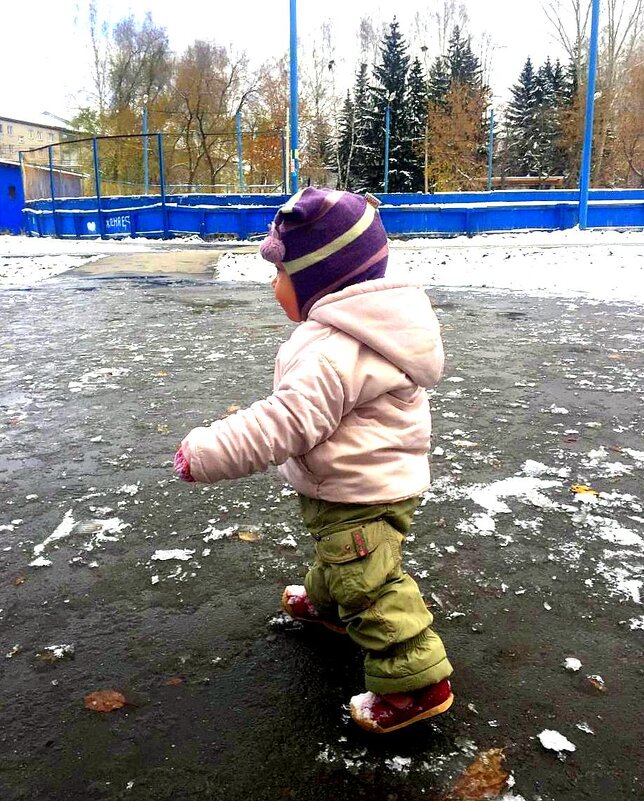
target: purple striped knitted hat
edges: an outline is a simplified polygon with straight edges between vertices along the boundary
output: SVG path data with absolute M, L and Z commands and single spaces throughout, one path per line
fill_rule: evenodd
M 388 256 L 387 237 L 375 204 L 363 196 L 344 191 L 307 187 L 294 195 L 278 212 L 271 226 L 270 232 L 259 248 L 262 257 L 273 263 L 281 263 L 293 283 L 302 319 L 306 318 L 313 304 L 322 297 L 353 284 L 384 277 Z

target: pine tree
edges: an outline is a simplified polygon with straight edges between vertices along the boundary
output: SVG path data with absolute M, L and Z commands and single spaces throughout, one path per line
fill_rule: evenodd
M 365 187 L 373 191 L 384 190 L 384 180 L 385 117 L 387 105 L 390 110 L 389 169 L 389 192 L 410 191 L 412 186 L 413 156 L 408 129 L 405 103 L 409 58 L 405 42 L 395 17 L 380 46 L 381 60 L 374 68 L 374 77 L 378 83 L 370 89 L 370 106 L 366 121 L 366 135 L 364 140 L 365 170 L 363 175 Z
M 409 71 L 405 104 L 407 115 L 407 133 L 409 140 L 412 158 L 410 166 L 411 178 L 411 191 L 422 191 L 424 180 L 424 146 L 427 110 L 427 83 L 420 60 L 415 58 Z

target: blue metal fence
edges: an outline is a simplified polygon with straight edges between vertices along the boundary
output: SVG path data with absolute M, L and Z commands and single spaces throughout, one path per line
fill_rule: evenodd
M 279 205 L 286 201 L 287 195 L 187 195 L 163 194 L 159 196 L 129 196 L 113 197 L 56 199 L 53 209 L 51 200 L 30 201 L 24 209 L 26 231 L 35 236 L 57 236 L 63 238 L 111 238 L 134 237 L 166 238 L 193 235 L 209 238 L 229 236 L 242 239 L 265 233 Z M 579 195 L 578 191 L 554 191 L 509 191 L 460 193 L 379 195 L 383 222 L 389 234 L 396 236 L 429 235 L 440 236 L 516 230 L 554 230 L 574 227 L 578 223 Z M 591 189 L 588 211 L 588 227 L 605 228 L 644 227 L 644 190 L 615 190 Z

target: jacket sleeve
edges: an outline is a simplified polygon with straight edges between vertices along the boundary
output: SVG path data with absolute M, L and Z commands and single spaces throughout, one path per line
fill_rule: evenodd
M 342 383 L 335 369 L 322 354 L 314 354 L 302 360 L 289 369 L 271 395 L 247 408 L 209 426 L 194 428 L 182 442 L 182 449 L 189 463 L 192 476 L 196 481 L 213 483 L 223 479 L 239 478 L 267 469 L 269 464 L 281 464 L 291 457 L 303 455 L 330 436 L 338 427 L 344 413 L 345 393 Z

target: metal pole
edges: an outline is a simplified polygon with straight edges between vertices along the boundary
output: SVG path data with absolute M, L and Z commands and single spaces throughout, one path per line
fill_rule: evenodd
M 54 235 L 58 237 L 57 221 L 55 211 L 55 187 L 53 171 L 53 145 L 48 145 L 49 165 L 50 190 L 52 205 L 52 217 L 53 221 Z
M 493 164 L 493 155 L 494 133 L 494 109 L 490 107 L 489 126 L 488 151 L 487 189 L 487 191 L 492 191 Z
M 389 181 L 389 151 L 390 129 L 390 103 L 388 100 L 385 111 L 385 139 L 384 162 L 384 185 L 383 189 L 384 193 L 388 193 Z
M 237 110 L 236 116 L 237 138 L 237 147 L 238 169 L 238 176 L 239 192 L 242 193 L 244 188 L 243 177 L 242 152 L 242 142 L 241 119 L 241 112 Z
M 163 240 L 169 238 L 168 218 L 167 214 L 165 185 L 164 162 L 162 135 L 161 132 L 157 133 L 158 155 L 159 165 L 160 189 L 162 209 Z
M 283 178 L 283 190 L 286 195 L 288 192 L 288 170 L 287 147 L 287 143 L 286 141 L 287 137 L 286 130 L 282 128 L 281 135 L 282 168 Z
M 297 49 L 297 32 L 296 11 L 297 4 L 296 0 L 290 0 L 290 124 L 291 134 L 290 138 L 291 158 L 291 193 L 297 193 L 299 186 L 299 165 L 298 100 Z
M 148 118 L 147 95 L 144 100 L 143 115 L 143 152 L 144 156 L 143 160 L 144 174 L 144 191 L 146 195 L 149 194 L 149 171 L 148 148 Z
M 100 180 L 98 146 L 96 137 L 93 137 L 92 142 L 93 158 L 95 182 L 95 189 L 97 204 L 97 211 L 99 231 L 101 239 L 105 239 L 101 205 Z
M 581 167 L 580 172 L 579 203 L 579 226 L 582 230 L 587 228 L 588 201 L 590 182 L 594 109 L 599 23 L 599 0 L 592 0 L 592 13 L 587 82 L 585 121 L 584 136 Z
M 24 152 L 19 150 L 18 157 L 19 155 L 19 161 L 21 177 L 22 186 L 23 202 L 23 206 L 26 205 L 27 200 L 28 200 L 27 196 L 26 175 L 24 159 Z M 21 219 L 25 220 L 24 219 L 24 210 L 21 214 Z M 32 231 L 30 230 L 27 232 L 30 237 L 32 235 Z

